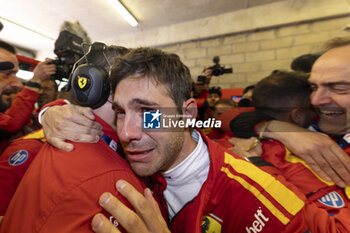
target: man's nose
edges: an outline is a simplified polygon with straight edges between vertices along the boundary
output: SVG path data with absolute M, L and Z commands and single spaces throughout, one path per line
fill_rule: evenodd
M 317 106 L 318 106 L 330 103 L 332 101 L 329 90 L 326 88 L 322 88 L 322 87 L 312 92 L 311 97 L 311 101 L 312 105 Z
M 133 140 L 139 140 L 141 139 L 142 129 L 142 123 L 140 119 L 136 117 L 132 116 L 128 117 L 125 117 L 124 121 L 122 122 L 117 121 L 117 129 L 120 129 L 118 133 L 118 135 L 121 141 L 125 142 L 129 142 Z M 119 124 L 119 128 L 118 126 Z
M 23 88 L 23 84 L 22 83 L 18 78 L 18 77 L 14 75 L 10 75 L 12 76 L 9 76 L 9 86 L 10 86 L 14 88 L 21 89 Z

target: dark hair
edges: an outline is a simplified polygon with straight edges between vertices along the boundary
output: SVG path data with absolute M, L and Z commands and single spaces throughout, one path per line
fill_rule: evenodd
M 306 73 L 310 73 L 313 65 L 315 61 L 319 58 L 321 54 L 304 54 L 294 59 L 291 64 L 291 69 L 293 69 L 295 71 L 301 71 Z
M 246 87 L 245 87 L 243 91 L 243 95 L 244 94 L 251 90 L 254 90 L 255 86 L 256 85 L 250 85 Z
M 98 51 L 98 52 L 93 53 L 89 56 L 88 57 L 88 61 L 94 65 L 99 66 L 103 68 L 109 73 L 110 70 L 115 63 L 117 58 L 123 56 L 130 50 L 126 48 L 121 46 L 110 45 L 112 46 L 107 46 L 103 53 Z
M 334 38 L 325 42 L 325 45 L 324 43 L 323 47 L 326 51 L 330 50 L 334 48 L 350 45 L 350 37 L 337 37 L 335 38 Z
M 258 82 L 255 86 L 252 98 L 253 100 L 253 104 L 256 110 L 264 113 L 275 118 L 277 113 L 278 114 L 286 113 L 296 106 L 304 108 L 308 108 L 310 106 L 310 102 L 309 98 L 312 90 L 308 81 L 308 76 L 304 73 L 299 72 L 295 72 L 279 71 L 280 72 L 273 73 L 267 77 Z
M 131 76 L 136 76 L 142 78 L 146 77 L 154 80 L 158 83 L 165 85 L 169 94 L 174 101 L 179 112 L 182 112 L 182 106 L 184 101 L 188 100 L 191 96 L 191 92 L 192 84 L 190 72 L 187 66 L 182 63 L 178 55 L 168 53 L 156 48 L 140 47 L 142 48 L 133 49 L 128 53 L 125 56 L 117 58 L 116 64 L 112 67 L 111 76 L 112 91 L 114 92 L 119 82 Z
M 219 95 L 220 99 L 222 95 L 221 88 L 219 87 L 210 87 L 208 93 L 209 91 L 209 94 L 215 93 L 215 94 Z
M 0 48 L 4 49 L 5 50 L 6 50 L 11 53 L 16 54 L 16 48 L 8 43 L 4 41 L 0 40 Z

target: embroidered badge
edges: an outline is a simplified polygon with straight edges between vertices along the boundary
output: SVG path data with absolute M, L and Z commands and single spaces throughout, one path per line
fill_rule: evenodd
M 8 159 L 8 163 L 12 166 L 16 166 L 22 164 L 27 160 L 28 156 L 28 152 L 25 150 L 20 150 L 16 152 Z
M 327 206 L 335 208 L 340 208 L 344 207 L 344 202 L 342 198 L 336 191 L 333 191 L 318 199 L 318 201 Z
M 223 222 L 223 220 L 211 213 L 209 215 L 205 215 L 203 218 L 201 226 L 202 232 L 203 233 L 220 233 L 221 231 L 222 226 L 221 225 Z

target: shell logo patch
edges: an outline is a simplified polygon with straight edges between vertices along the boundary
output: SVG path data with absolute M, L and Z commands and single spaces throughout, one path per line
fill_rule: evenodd
M 78 76 L 78 86 L 82 89 L 85 87 L 88 81 L 88 79 L 87 78 Z
M 327 206 L 336 208 L 340 208 L 344 207 L 344 202 L 342 198 L 336 191 L 333 191 L 318 199 L 318 201 Z
M 25 150 L 20 150 L 16 152 L 8 159 L 8 163 L 12 166 L 16 166 L 24 163 L 28 158 L 28 152 Z
M 203 218 L 201 226 L 201 232 L 204 233 L 221 233 L 221 227 L 222 229 L 221 223 L 222 225 L 223 220 L 222 220 L 213 214 L 211 213 L 208 215 L 203 216 Z

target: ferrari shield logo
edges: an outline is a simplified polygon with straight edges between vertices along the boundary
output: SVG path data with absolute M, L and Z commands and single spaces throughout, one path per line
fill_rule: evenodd
M 88 78 L 83 77 L 79 77 L 78 80 L 78 84 L 81 90 L 82 89 L 86 86 L 88 80 L 86 79 Z
M 223 221 L 219 218 L 213 214 L 211 212 L 210 214 L 203 217 L 201 228 L 202 233 L 221 233 L 221 225 Z

